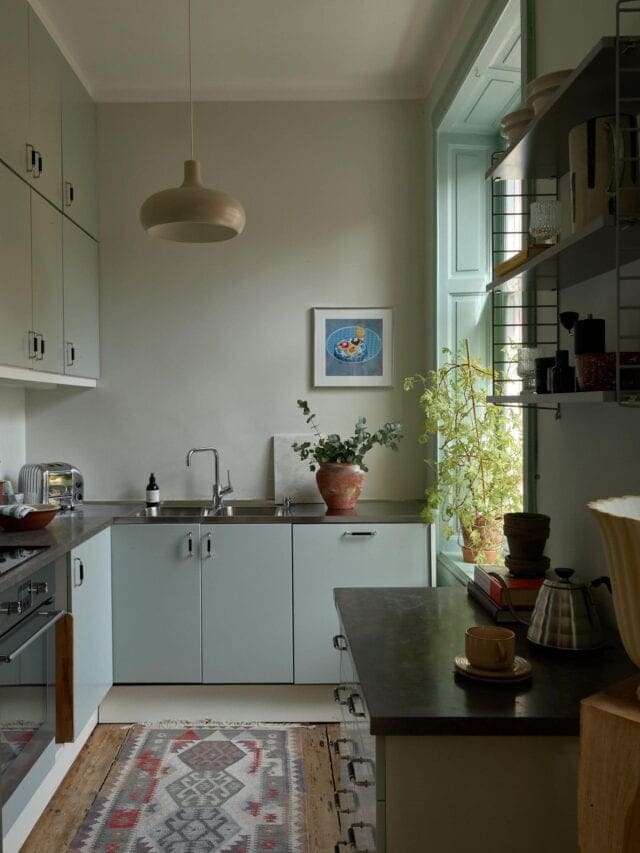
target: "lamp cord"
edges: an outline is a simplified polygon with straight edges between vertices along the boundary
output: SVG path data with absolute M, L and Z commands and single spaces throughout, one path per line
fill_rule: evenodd
M 189 101 L 190 123 L 190 134 L 191 160 L 194 160 L 194 131 L 193 110 L 192 87 L 192 70 L 191 15 L 191 0 L 188 0 L 188 51 L 189 57 L 188 80 L 188 93 Z

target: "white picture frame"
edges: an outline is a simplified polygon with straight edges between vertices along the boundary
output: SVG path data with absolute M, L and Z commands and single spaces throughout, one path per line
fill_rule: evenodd
M 394 382 L 393 373 L 393 307 L 357 308 L 313 308 L 314 360 L 314 387 L 392 387 Z

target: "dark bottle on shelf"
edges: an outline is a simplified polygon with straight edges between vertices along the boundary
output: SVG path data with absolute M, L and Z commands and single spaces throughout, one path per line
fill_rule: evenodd
M 554 366 L 550 368 L 549 373 L 550 382 L 549 383 L 551 393 L 566 393 L 575 391 L 575 368 L 569 365 L 569 354 L 568 350 L 557 350 L 556 357 Z
M 146 507 L 158 507 L 160 503 L 160 498 L 159 487 L 155 478 L 155 474 L 151 472 L 146 489 Z

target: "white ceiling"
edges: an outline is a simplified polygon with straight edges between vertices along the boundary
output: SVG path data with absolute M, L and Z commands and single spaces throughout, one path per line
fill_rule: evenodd
M 415 98 L 425 95 L 470 0 L 192 0 L 194 95 L 199 100 L 305 100 Z M 187 0 L 29 0 L 97 101 L 183 100 L 186 96 L 187 44 Z

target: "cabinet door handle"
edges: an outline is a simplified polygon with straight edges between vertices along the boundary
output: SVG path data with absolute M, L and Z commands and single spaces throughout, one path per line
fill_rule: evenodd
M 33 172 L 36 164 L 36 153 L 34 148 L 32 144 L 26 142 L 26 170 L 28 173 Z
M 38 152 L 38 173 L 37 177 L 38 177 L 43 173 L 44 169 L 44 163 L 43 158 L 40 152 Z
M 360 711 L 355 707 L 356 700 L 364 705 L 362 698 L 359 693 L 352 693 L 348 698 L 346 703 L 349 710 L 352 715 L 356 717 L 362 718 L 366 717 L 366 713 L 363 707 Z
M 212 550 L 212 537 L 211 533 L 207 533 L 206 538 L 206 558 L 209 559 L 213 557 Z
M 368 758 L 355 758 L 348 762 L 347 769 L 349 780 L 355 785 L 359 787 L 370 787 L 375 785 L 375 764 L 373 760 Z M 356 765 L 362 765 L 370 768 L 371 772 L 371 779 L 358 779 L 356 772 Z
M 77 557 L 74 557 L 74 587 L 80 587 L 84 582 L 84 565 L 81 559 Z
M 187 557 L 193 557 L 193 536 L 190 530 L 187 535 Z
M 65 198 L 64 200 L 65 206 L 71 206 L 74 201 L 74 189 L 73 184 L 69 181 L 65 181 L 64 185 L 65 189 Z
M 351 761 L 357 756 L 358 751 L 357 744 L 352 739 L 346 738 L 338 738 L 333 743 L 335 755 L 342 760 Z M 347 745 L 351 748 L 351 752 L 344 752 L 340 749 L 342 744 Z
M 377 531 L 373 530 L 367 531 L 347 531 L 343 532 L 342 537 L 372 537 L 377 535 Z
M 29 359 L 36 359 L 38 354 L 38 342 L 37 335 L 34 331 L 30 330 L 28 333 L 29 339 Z
M 40 345 L 40 359 L 41 361 L 44 357 L 45 353 L 45 338 L 41 336 Z
M 67 340 L 66 347 L 66 366 L 72 366 L 75 361 L 75 345 L 71 342 Z
M 33 152 L 33 160 L 32 177 L 35 179 L 40 177 L 42 173 L 42 165 L 43 163 L 41 154 L 37 150 Z
M 341 684 L 335 687 L 333 691 L 334 701 L 342 705 L 347 705 L 349 697 L 343 697 L 342 693 L 350 690 L 349 686 Z
M 359 798 L 356 792 L 348 789 L 337 789 L 334 794 L 334 800 L 337 812 L 341 814 L 350 814 L 355 812 L 360 808 Z M 351 797 L 352 801 L 350 805 L 342 805 L 342 797 Z
M 376 848 L 375 833 L 375 829 L 372 824 L 361 821 L 353 824 L 348 828 L 347 833 L 348 842 L 351 846 L 354 853 L 374 853 Z M 367 844 L 367 847 L 362 848 L 358 846 L 355 831 L 356 829 L 364 831 L 365 829 L 371 833 L 371 845 Z
M 347 641 L 345 636 L 341 634 L 333 636 L 333 647 L 337 650 L 342 651 L 346 651 L 348 647 Z

